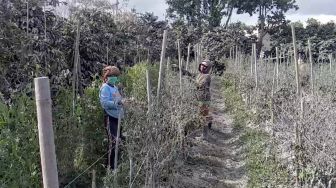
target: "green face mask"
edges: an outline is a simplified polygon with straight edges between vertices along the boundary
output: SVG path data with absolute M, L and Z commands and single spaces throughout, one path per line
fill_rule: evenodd
M 119 78 L 117 77 L 108 77 L 108 83 L 113 85 L 117 85 L 115 84 L 119 83 Z

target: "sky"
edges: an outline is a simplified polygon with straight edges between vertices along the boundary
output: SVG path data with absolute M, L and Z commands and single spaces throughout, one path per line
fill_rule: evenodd
M 297 0 L 297 5 L 299 6 L 299 10 L 295 11 L 291 11 L 286 14 L 287 19 L 294 21 L 301 21 L 303 24 L 309 18 L 314 18 L 318 20 L 323 23 L 326 23 L 332 20 L 336 22 L 336 0 Z M 161 19 L 164 19 L 164 14 L 165 16 L 167 6 L 164 0 L 128 0 L 127 7 L 129 9 L 135 8 L 139 12 L 152 12 Z M 247 14 L 242 15 L 233 15 L 232 22 L 240 21 L 245 23 L 249 25 L 253 25 L 257 23 L 257 16 L 251 17 Z

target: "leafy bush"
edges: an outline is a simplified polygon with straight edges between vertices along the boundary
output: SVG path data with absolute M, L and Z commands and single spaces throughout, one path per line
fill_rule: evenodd
M 39 152 L 37 124 L 36 117 L 35 104 L 33 100 L 25 95 L 21 95 L 13 99 L 13 104 L 9 106 L 2 103 L 0 103 L 0 167 L 0 181 L 1 187 L 41 187 L 40 159 Z

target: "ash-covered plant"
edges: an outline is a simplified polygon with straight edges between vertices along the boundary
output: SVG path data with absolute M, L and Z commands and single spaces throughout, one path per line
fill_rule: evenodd
M 147 95 L 139 97 L 139 93 L 146 92 L 146 79 L 141 79 L 131 80 L 137 85 L 128 91 L 128 96 L 138 99 L 125 108 L 127 116 L 122 123 L 123 129 L 127 135 L 126 141 L 122 146 L 128 157 L 123 158 L 121 166 L 126 163 L 129 171 L 129 160 L 133 161 L 132 170 L 133 174 L 132 178 L 128 177 L 123 177 L 129 180 L 127 186 L 120 181 L 111 183 L 104 184 L 109 187 L 115 186 L 122 187 L 127 187 L 130 182 L 135 187 L 146 185 L 161 186 L 168 186 L 172 184 L 174 180 L 173 174 L 177 159 L 181 158 L 185 134 L 186 126 L 192 124 L 197 128 L 197 105 L 194 99 L 194 84 L 187 78 L 182 78 L 182 91 L 179 82 L 179 75 L 171 70 L 164 70 L 163 83 L 159 97 L 157 95 L 157 87 L 154 85 L 157 79 L 155 74 L 150 74 L 150 81 L 152 88 L 150 92 L 150 104 L 147 100 Z M 146 71 L 141 71 L 139 77 L 146 78 Z M 144 70 L 148 69 L 150 70 L 154 67 L 148 67 L 148 65 L 142 64 Z M 134 67 L 137 70 L 142 67 Z M 135 70 L 128 70 L 129 73 Z M 124 168 L 119 170 L 123 172 Z
M 256 124 L 255 128 L 261 132 L 266 132 L 269 136 L 272 154 L 281 165 L 286 167 L 290 175 L 289 179 L 294 181 L 283 181 L 283 186 L 294 186 L 296 177 L 299 185 L 312 187 L 317 186 L 332 187 L 335 183 L 335 172 L 334 168 L 336 155 L 334 145 L 336 144 L 334 136 L 336 132 L 334 125 L 335 88 L 333 75 L 335 70 L 330 64 L 326 63 L 313 64 L 313 78 L 311 74 L 310 64 L 304 64 L 308 68 L 301 70 L 299 65 L 300 77 L 299 83 L 302 93 L 298 96 L 295 69 L 295 64 L 290 59 L 281 60 L 278 67 L 275 60 L 270 60 L 266 58 L 257 62 L 257 69 L 253 61 L 249 60 L 238 62 L 233 60 L 227 65 L 228 72 L 232 72 L 235 86 L 238 90 L 246 104 L 254 115 L 252 121 Z M 264 182 L 266 186 L 269 183 Z

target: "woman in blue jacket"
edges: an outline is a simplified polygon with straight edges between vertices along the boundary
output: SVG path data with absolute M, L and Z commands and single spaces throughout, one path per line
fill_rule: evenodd
M 99 93 L 100 101 L 101 105 L 104 110 L 105 114 L 105 124 L 109 140 L 108 155 L 108 167 L 114 170 L 116 165 L 114 164 L 115 156 L 115 148 L 117 136 L 119 118 L 123 118 L 124 115 L 123 106 L 124 101 L 121 95 L 117 86 L 119 82 L 120 71 L 117 67 L 113 66 L 108 66 L 103 69 L 103 80 L 104 82 L 100 90 L 100 95 Z M 121 138 L 121 132 L 120 135 Z

